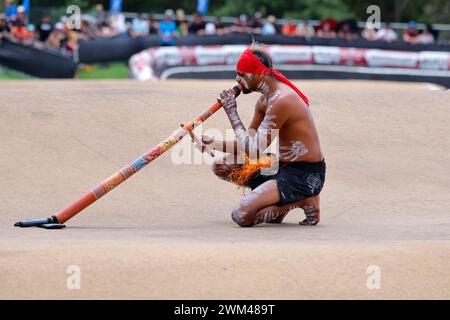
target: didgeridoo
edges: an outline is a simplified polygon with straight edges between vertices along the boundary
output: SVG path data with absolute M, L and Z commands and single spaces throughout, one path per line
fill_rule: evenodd
M 14 226 L 23 227 L 40 226 L 46 228 L 56 228 L 75 216 L 80 212 L 122 183 L 154 160 L 168 150 L 182 139 L 187 134 L 193 131 L 193 129 L 202 123 L 223 106 L 217 101 L 205 111 L 196 117 L 191 121 L 180 128 L 172 135 L 152 148 L 136 160 L 128 164 L 99 184 L 80 198 L 64 209 L 47 219 L 38 219 L 16 222 Z M 232 89 L 236 97 L 241 93 L 241 89 L 237 85 Z

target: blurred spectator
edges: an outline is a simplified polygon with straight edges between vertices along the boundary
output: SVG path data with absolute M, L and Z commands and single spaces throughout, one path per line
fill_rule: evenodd
M 104 8 L 102 4 L 98 3 L 100 4 L 96 4 L 95 9 L 95 17 L 97 26 L 98 26 L 107 19 L 107 16 L 105 12 L 104 13 Z
M 0 36 L 8 34 L 12 31 L 11 30 L 5 14 L 0 14 Z
M 389 23 L 386 23 L 376 34 L 376 40 L 378 40 L 385 41 L 390 43 L 396 41 L 398 37 L 395 31 L 391 28 Z
M 430 32 L 430 28 L 428 27 L 425 28 L 424 27 L 418 37 L 418 43 L 421 44 L 433 44 L 435 40 L 433 35 Z
M 372 27 L 370 27 L 366 25 L 366 26 L 363 30 L 361 34 L 364 39 L 370 41 L 374 41 L 378 40 L 377 31 Z
M 46 42 L 47 44 L 56 48 L 59 48 L 61 52 L 65 55 L 70 55 L 78 48 L 77 39 L 79 38 L 78 31 L 70 29 L 70 22 L 66 20 L 64 23 L 60 21 L 56 23 L 54 29 L 50 34 Z
M 4 5 L 5 11 L 6 19 L 10 21 L 15 21 L 17 16 L 17 7 L 14 3 L 13 0 L 6 0 L 4 1 Z
M 130 33 L 132 37 L 145 36 L 149 34 L 149 27 L 148 22 L 144 18 L 142 14 L 139 15 L 139 16 L 133 19 L 131 27 Z
M 96 32 L 97 28 L 91 24 L 88 20 L 84 19 L 83 19 L 81 23 L 81 31 L 85 36 L 86 39 L 92 39 L 96 37 Z
M 307 20 L 304 20 L 304 21 L 300 23 L 297 26 L 296 33 L 299 37 L 300 36 L 308 38 L 312 37 L 315 35 L 314 28 L 311 26 L 309 24 Z
M 355 20 L 345 20 L 340 23 L 338 27 L 338 38 L 348 41 L 352 41 L 358 38 L 358 28 Z
M 249 32 L 247 17 L 246 15 L 242 14 L 235 20 L 235 21 L 231 27 L 229 28 L 230 32 L 245 33 Z
M 51 18 L 47 15 L 44 15 L 39 25 L 38 26 L 38 37 L 39 41 L 45 42 L 48 38 L 53 29 L 50 19 Z
M 160 24 L 159 27 L 160 45 L 165 46 L 172 45 L 175 43 L 175 39 L 178 34 L 177 35 L 176 28 L 176 24 L 173 20 L 174 16 L 174 14 L 173 10 L 169 9 L 165 10 L 164 19 Z
M 17 14 L 16 18 L 13 22 L 14 25 L 25 25 L 25 27 L 28 23 L 28 19 L 26 15 L 25 8 L 25 7 L 21 5 L 17 7 Z
M 25 24 L 21 23 L 12 28 L 12 34 L 16 39 L 17 42 L 25 44 L 30 44 L 33 42 L 34 38 L 34 34 L 33 30 L 34 26 L 29 29 Z
M 148 21 L 149 27 L 149 33 L 152 34 L 158 34 L 159 30 L 159 25 L 156 21 L 153 15 L 151 14 L 149 17 Z
M 76 50 L 78 49 L 78 40 L 84 39 L 88 38 L 79 30 L 73 29 L 71 26 L 70 22 L 68 20 L 65 22 L 64 31 L 65 35 L 66 33 L 67 39 L 67 40 L 63 47 L 67 54 L 71 54 Z
M 114 31 L 110 25 L 107 20 L 103 20 L 105 21 L 101 22 L 96 33 L 97 36 L 100 37 L 112 37 L 116 35 L 115 31 Z
M 193 34 L 200 35 L 205 32 L 204 31 L 206 25 L 204 21 L 203 22 L 203 17 L 197 13 L 196 12 L 193 16 L 192 21 L 189 26 L 189 34 Z
M 435 41 L 439 38 L 439 31 L 434 29 L 431 25 L 427 24 L 426 26 L 428 31 L 433 37 Z
M 110 17 L 111 25 L 110 23 L 111 27 L 116 34 L 126 34 L 128 30 L 128 27 L 127 27 L 125 15 L 122 13 L 113 13 Z
M 336 20 L 332 19 L 328 19 L 326 20 L 322 20 L 317 28 L 316 32 L 316 36 L 320 38 L 336 38 L 337 36 L 336 31 L 337 27 L 337 23 Z
M 46 42 L 51 46 L 56 48 L 60 48 L 62 43 L 64 40 L 65 36 L 63 32 L 64 27 L 64 23 L 60 22 L 56 22 L 55 27 L 48 37 Z
M 264 23 L 261 12 L 257 11 L 254 15 L 252 20 L 249 23 L 249 28 L 251 28 L 251 32 L 257 34 L 261 34 L 262 32 L 263 25 Z
M 220 17 L 216 17 L 213 23 L 214 23 L 217 35 L 222 35 L 228 33 L 228 28 L 225 27 L 222 23 Z
M 290 19 L 288 19 L 286 23 L 283 24 L 282 28 L 281 33 L 286 36 L 295 36 L 297 32 L 297 27 L 295 23 Z
M 185 18 L 185 13 L 183 9 L 177 9 L 176 12 L 176 21 L 177 31 L 180 36 L 184 36 L 188 34 L 189 32 L 189 27 L 187 22 Z
M 213 35 L 217 34 L 216 26 L 213 22 L 209 22 L 205 24 L 204 34 L 207 35 Z
M 417 44 L 419 39 L 419 33 L 417 29 L 417 25 L 415 21 L 410 21 L 408 24 L 408 28 L 404 31 L 403 36 L 403 41 L 404 41 L 410 44 Z
M 276 21 L 276 20 L 275 16 L 271 15 L 270 14 L 267 18 L 267 19 L 263 25 L 262 30 L 262 35 L 272 35 L 277 34 L 277 29 L 275 25 Z

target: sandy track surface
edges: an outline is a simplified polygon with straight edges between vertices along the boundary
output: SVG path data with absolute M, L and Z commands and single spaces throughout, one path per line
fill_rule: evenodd
M 298 226 L 304 214 L 298 209 L 291 212 L 282 225 L 261 225 L 250 229 L 237 227 L 230 218 L 231 208 L 243 197 L 243 191 L 214 177 L 208 164 L 173 164 L 171 150 L 68 222 L 65 230 L 22 229 L 12 227 L 15 221 L 52 215 L 171 134 L 182 121 L 187 122 L 211 104 L 219 91 L 233 85 L 232 81 L 172 81 L 156 83 L 140 83 L 128 81 L 13 81 L 0 83 L 0 259 L 0 299 L 38 298 L 235 299 L 388 299 L 393 298 L 450 299 L 450 91 L 434 91 L 422 84 L 351 81 L 306 81 L 297 83 L 310 99 L 327 163 L 327 179 L 322 195 L 322 222 L 316 227 Z M 239 110 L 246 123 L 250 120 L 256 98 L 255 94 L 238 97 Z M 81 290 L 69 290 L 66 284 L 70 265 L 80 266 Z M 224 132 L 229 126 L 224 112 L 220 110 L 203 125 Z M 368 266 L 377 265 L 381 273 L 381 289 L 367 289 Z

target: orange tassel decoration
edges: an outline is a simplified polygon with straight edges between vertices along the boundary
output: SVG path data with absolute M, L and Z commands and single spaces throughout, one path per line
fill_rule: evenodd
M 247 182 L 253 175 L 259 171 L 264 168 L 271 168 L 275 160 L 275 156 L 271 155 L 264 156 L 256 160 L 250 159 L 247 154 L 244 154 L 244 163 L 242 167 L 233 169 L 230 174 L 230 178 L 231 182 L 240 186 L 244 186 Z

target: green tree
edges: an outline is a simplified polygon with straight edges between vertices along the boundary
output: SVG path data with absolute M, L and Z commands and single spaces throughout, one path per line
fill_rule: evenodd
M 71 5 L 76 5 L 82 9 L 87 9 L 91 6 L 90 5 L 88 0 L 65 0 L 65 6 L 67 7 Z
M 382 21 L 406 22 L 412 20 L 428 23 L 450 23 L 450 0 L 327 0 L 210 0 L 210 6 L 209 15 L 230 16 L 236 16 L 242 13 L 250 15 L 257 11 L 261 11 L 264 15 L 273 14 L 279 18 L 286 17 L 305 19 L 321 19 L 332 17 L 337 19 L 352 18 L 364 21 L 368 17 L 366 10 L 369 5 L 378 5 L 381 9 L 381 15 Z M 169 8 L 174 9 L 183 8 L 188 15 L 196 10 L 196 0 L 154 0 L 150 1 L 136 0 L 123 0 L 123 10 L 133 12 L 161 12 Z M 84 10 L 91 8 L 98 3 L 102 3 L 107 11 L 109 7 L 109 0 L 32 0 L 32 8 L 46 7 L 50 10 L 66 7 L 71 4 L 79 5 Z M 1 0 L 0 9 L 4 10 L 3 5 L 3 0 Z M 15 1 L 20 4 L 21 0 Z
M 322 19 L 330 17 L 334 17 L 338 19 L 350 18 L 354 16 L 354 15 L 347 5 L 341 0 L 293 0 L 287 1 L 259 0 L 247 0 L 245 1 L 229 0 L 224 2 L 222 7 L 213 9 L 213 14 L 217 15 L 236 16 L 243 13 L 249 15 L 253 15 L 254 12 L 259 11 L 264 15 L 273 14 L 278 17 L 309 19 Z
M 410 20 L 414 20 L 427 23 L 450 23 L 450 0 L 426 0 L 428 1 L 419 0 L 343 0 L 353 11 L 359 19 L 364 20 L 366 16 L 366 10 L 369 5 L 378 5 L 381 10 L 381 15 L 382 21 L 399 22 L 406 22 Z

